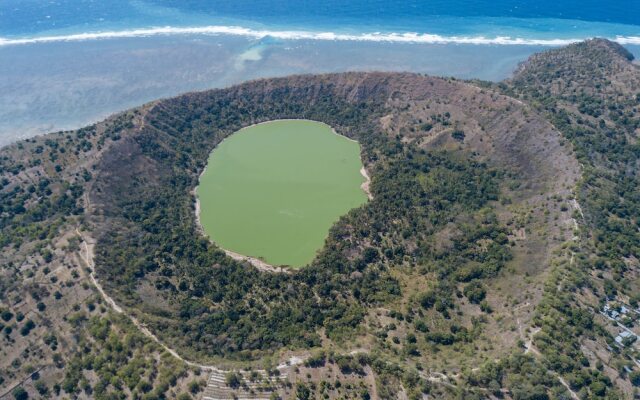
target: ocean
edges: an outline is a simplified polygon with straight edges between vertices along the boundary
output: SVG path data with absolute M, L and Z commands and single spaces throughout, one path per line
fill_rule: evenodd
M 594 36 L 606 37 L 626 43 L 640 44 L 640 2 L 635 0 L 606 2 L 593 0 L 575 1 L 541 0 L 537 1 L 475 0 L 428 0 L 400 1 L 378 0 L 301 0 L 234 0 L 155 0 L 151 1 L 127 0 L 68 0 L 48 1 L 36 0 L 6 1 L 0 2 L 0 44 L 17 44 L 38 41 L 82 40 L 102 38 L 179 34 L 230 34 L 257 37 L 268 35 L 281 39 L 393 41 L 432 43 L 519 44 L 557 45 Z
M 155 0 L 149 1 L 127 0 L 0 0 L 0 145 L 22 138 L 54 130 L 75 128 L 129 107 L 160 97 L 171 96 L 187 91 L 227 86 L 249 79 L 299 73 L 337 72 L 347 70 L 374 70 L 405 71 L 498 81 L 507 77 L 517 65 L 532 53 L 592 37 L 605 37 L 623 44 L 635 54 L 640 54 L 640 1 L 584 1 L 428 0 L 401 1 L 361 0 L 253 0 Z

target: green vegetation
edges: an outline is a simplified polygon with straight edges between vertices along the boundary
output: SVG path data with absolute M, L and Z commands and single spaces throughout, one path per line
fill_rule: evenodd
M 201 209 L 200 220 L 205 231 L 218 246 L 241 254 L 263 259 L 270 264 L 300 267 L 310 262 L 323 244 L 330 227 L 341 215 L 367 201 L 365 194 L 360 188 L 363 178 L 359 171 L 362 167 L 358 144 L 332 132 L 329 126 L 314 121 L 284 120 L 255 125 L 238 131 L 221 143 L 212 153 L 197 189 Z
M 110 316 L 106 318 L 97 316 L 89 318 L 76 318 L 76 327 L 81 333 L 79 345 L 84 350 L 75 354 L 65 368 L 66 373 L 61 385 L 62 390 L 71 397 L 83 393 L 95 399 L 107 399 L 127 397 L 146 399 L 164 398 L 169 390 L 175 387 L 179 379 L 187 376 L 188 371 L 184 364 L 180 362 L 167 353 L 163 353 L 161 363 L 152 356 L 156 352 L 161 352 L 158 346 L 140 333 L 128 320 L 122 317 Z M 97 376 L 97 381 L 90 380 L 84 370 L 89 370 Z M 198 385 L 196 392 L 200 390 Z
M 639 288 L 628 273 L 638 266 L 623 261 L 640 250 L 640 232 L 637 228 L 640 215 L 640 182 L 635 172 L 640 158 L 635 136 L 640 123 L 638 116 L 636 90 L 640 90 L 640 81 L 637 70 L 625 61 L 634 58 L 619 45 L 604 41 L 596 40 L 540 55 L 530 62 L 524 73 L 517 75 L 509 88 L 503 87 L 508 93 L 517 95 L 539 108 L 572 144 L 577 156 L 583 167 L 582 178 L 577 191 L 577 199 L 583 211 L 575 211 L 574 216 L 584 224 L 579 242 L 569 248 L 571 261 L 563 263 L 566 273 L 555 273 L 547 284 L 544 298 L 537 311 L 536 322 L 543 330 L 536 338 L 536 344 L 542 352 L 550 368 L 567 376 L 572 388 L 582 395 L 594 398 L 617 397 L 610 378 L 593 367 L 580 348 L 582 340 L 596 334 L 605 342 L 610 341 L 609 334 L 594 320 L 592 311 L 576 300 L 576 294 L 586 290 L 601 298 L 613 298 L 620 292 L 632 297 Z M 564 63 L 548 62 L 556 56 L 564 57 L 563 53 L 570 57 L 571 69 L 563 69 Z M 635 355 L 625 350 L 619 365 L 632 366 Z M 626 80 L 626 86 L 611 86 L 611 79 Z M 603 270 L 615 279 L 604 279 Z
M 293 92 L 273 91 L 269 101 L 258 101 L 259 91 L 245 93 L 241 104 L 229 105 L 227 98 L 234 93 L 218 91 L 194 102 L 169 101 L 155 108 L 148 118 L 146 129 L 133 139 L 144 156 L 156 165 L 155 185 L 140 185 L 145 176 L 111 180 L 115 176 L 126 176 L 125 165 L 101 165 L 115 172 L 96 181 L 95 201 L 103 205 L 112 222 L 100 226 L 96 259 L 99 277 L 122 304 L 144 307 L 144 318 L 166 341 L 192 357 L 222 356 L 249 360 L 284 346 L 311 348 L 320 345 L 319 327 L 333 340 L 342 341 L 360 330 L 367 309 L 402 296 L 398 281 L 393 275 L 396 265 L 424 264 L 423 273 L 434 278 L 439 289 L 438 312 L 448 319 L 452 307 L 451 294 L 456 283 L 494 277 L 510 258 L 508 245 L 497 241 L 506 231 L 490 211 L 472 218 L 478 209 L 499 198 L 501 173 L 480 162 L 465 160 L 445 152 L 424 150 L 382 134 L 372 122 L 383 109 L 376 102 L 348 103 L 332 95 L 328 86 L 313 104 Z M 269 120 L 293 116 L 326 122 L 361 142 L 365 164 L 372 165 L 373 200 L 343 216 L 331 229 L 324 248 L 310 266 L 294 274 L 258 273 L 253 267 L 233 261 L 197 232 L 191 193 L 198 182 L 198 173 L 207 161 L 210 149 L 248 120 Z M 456 245 L 445 253 L 437 252 L 431 236 L 453 222 L 465 224 L 456 237 Z M 136 287 L 144 279 L 170 301 L 163 308 L 140 301 Z M 115 147 L 132 145 L 121 140 Z
M 637 331 L 637 315 L 625 315 L 614 322 L 599 313 L 607 305 L 620 312 L 622 304 L 635 308 L 640 303 L 638 278 L 640 187 L 636 170 L 640 160 L 638 147 L 640 75 L 622 48 L 604 41 L 593 41 L 535 56 L 509 82 L 475 85 L 406 74 L 349 74 L 269 80 L 159 101 L 87 128 L 24 141 L 0 153 L 0 273 L 1 385 L 13 397 L 196 398 L 204 381 L 140 333 L 124 316 L 110 315 L 89 281 L 90 269 L 77 258 L 89 252 L 78 235 L 95 239 L 96 278 L 118 303 L 185 358 L 255 367 L 261 357 L 268 374 L 280 374 L 273 366 L 280 350 L 311 349 L 311 357 L 277 381 L 277 390 L 301 398 L 372 398 L 368 379 L 375 375 L 377 397 L 439 398 L 612 399 L 633 397 L 640 380 L 637 343 L 633 336 L 614 339 L 625 327 Z M 308 267 L 288 273 L 268 273 L 232 259 L 200 233 L 195 217 L 194 192 L 212 149 L 243 126 L 286 117 L 322 121 L 361 144 L 362 160 L 371 174 L 372 200 L 342 215 L 329 230 L 323 246 Z M 224 378 L 229 387 L 241 390 L 261 375 L 250 369 L 229 372 Z M 259 147 L 277 146 L 278 142 L 265 136 Z
M 12 394 L 15 400 L 25 400 L 29 398 L 28 393 L 22 387 L 18 387 L 12 391 Z

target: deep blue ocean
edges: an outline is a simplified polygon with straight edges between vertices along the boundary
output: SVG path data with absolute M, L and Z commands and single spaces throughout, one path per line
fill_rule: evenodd
M 156 99 L 190 91 L 229 86 L 251 79 L 299 74 L 351 71 L 405 71 L 460 78 L 498 81 L 507 78 L 530 54 L 592 37 L 604 37 L 620 42 L 640 59 L 640 0 L 293 0 L 0 0 L 0 147 L 17 139 L 62 129 L 74 129 L 99 120 L 110 114 Z
M 279 39 L 296 38 L 291 31 L 304 32 L 303 38 L 341 39 L 442 42 L 509 44 L 517 43 L 534 44 L 563 44 L 567 41 L 597 36 L 617 39 L 624 43 L 640 43 L 640 0 L 634 0 L 571 0 L 412 0 L 406 1 L 376 0 L 109 0 L 0 0 L 0 44 L 17 43 L 16 39 L 30 39 L 52 35 L 58 40 L 69 39 L 68 35 L 94 34 L 107 32 L 116 37 L 126 35 L 122 31 L 141 30 L 134 35 L 145 36 L 156 34 L 182 34 L 195 32 L 214 34 L 229 33 L 259 36 L 271 33 Z M 92 39 L 90 35 L 76 37 L 76 39 Z M 229 27 L 237 28 L 227 33 Z M 159 31 L 151 28 L 164 28 Z

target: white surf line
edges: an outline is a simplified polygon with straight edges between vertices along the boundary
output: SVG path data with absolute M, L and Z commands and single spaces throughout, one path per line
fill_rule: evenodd
M 284 40 L 360 41 L 371 42 L 389 42 L 435 44 L 465 44 L 488 45 L 522 45 L 561 46 L 589 39 L 591 37 L 559 39 L 525 38 L 506 36 L 487 37 L 482 35 L 476 36 L 445 36 L 436 34 L 412 32 L 398 33 L 393 32 L 389 33 L 375 32 L 356 34 L 349 34 L 326 31 L 320 32 L 297 30 L 268 30 L 254 29 L 238 26 L 209 25 L 197 27 L 174 27 L 170 26 L 110 31 L 89 32 L 65 35 L 54 35 L 19 38 L 0 38 L 0 46 L 42 43 L 59 42 L 72 42 L 103 39 L 130 38 L 141 37 L 175 35 L 223 35 L 244 36 L 258 39 L 268 37 Z M 608 40 L 624 44 L 640 44 L 640 36 L 617 36 Z

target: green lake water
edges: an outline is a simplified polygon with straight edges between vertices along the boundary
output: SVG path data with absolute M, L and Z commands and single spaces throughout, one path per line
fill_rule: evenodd
M 327 124 L 307 120 L 281 120 L 251 126 L 234 133 L 217 146 L 210 156 L 206 171 L 201 177 L 197 193 L 200 201 L 202 226 L 211 239 L 222 248 L 247 256 L 259 258 L 273 265 L 303 266 L 309 263 L 322 246 L 330 228 L 342 215 L 366 202 L 367 198 L 360 186 L 365 180 L 359 171 L 362 167 L 359 144 L 342 136 L 336 135 Z

